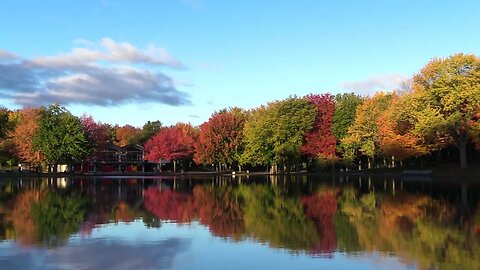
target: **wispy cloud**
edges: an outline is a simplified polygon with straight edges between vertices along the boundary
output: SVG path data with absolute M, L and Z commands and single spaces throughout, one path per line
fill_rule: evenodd
M 175 106 L 190 104 L 189 95 L 177 89 L 174 79 L 157 70 L 164 68 L 185 69 L 184 64 L 170 55 L 166 49 L 150 45 L 143 50 L 127 42 L 117 42 L 107 37 L 97 43 L 86 40 L 77 40 L 75 44 L 84 46 L 73 48 L 69 53 L 62 53 L 52 56 L 43 56 L 30 59 L 24 59 L 10 52 L 0 49 L 0 93 L 18 104 L 26 106 L 34 106 L 52 103 L 70 104 L 74 103 L 107 106 L 116 105 L 131 102 L 156 102 Z
M 12 60 L 17 59 L 17 56 L 14 54 L 4 50 L 0 48 L 0 61 L 5 60 Z
M 384 74 L 369 77 L 365 80 L 357 81 L 347 81 L 342 83 L 340 86 L 346 90 L 357 92 L 358 94 L 369 95 L 373 94 L 378 91 L 384 91 L 397 90 L 403 87 L 404 84 L 409 80 L 408 76 L 402 74 L 392 73 Z

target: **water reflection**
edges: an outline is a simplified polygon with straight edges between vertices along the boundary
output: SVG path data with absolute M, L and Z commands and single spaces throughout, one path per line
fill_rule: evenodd
M 279 177 L 242 179 L 238 178 L 192 179 L 66 179 L 59 181 L 48 179 L 1 181 L 0 204 L 0 240 L 16 243 L 10 252 L 18 246 L 29 249 L 47 247 L 44 263 L 69 268 L 102 269 L 112 260 L 111 256 L 121 256 L 123 264 L 111 265 L 107 268 L 124 269 L 172 268 L 171 261 L 187 238 L 178 238 L 175 233 L 148 245 L 118 240 L 96 238 L 95 230 L 108 226 L 114 230 L 126 225 L 142 223 L 141 231 L 150 229 L 161 230 L 166 225 L 199 224 L 208 229 L 211 235 L 226 239 L 228 243 L 263 243 L 274 249 L 281 249 L 291 253 L 335 260 L 340 255 L 365 257 L 376 256 L 397 258 L 406 268 L 413 266 L 418 269 L 480 269 L 480 221 L 479 188 L 475 183 L 458 184 L 439 181 L 403 181 L 398 179 L 347 178 Z M 20 252 L 7 256 L 0 254 L 2 265 L 15 266 L 20 259 L 25 262 L 33 260 L 28 253 Z M 85 265 L 86 258 L 95 254 L 107 254 Z M 125 238 L 131 228 L 126 227 L 120 236 Z M 82 238 L 81 245 L 71 239 Z M 19 269 L 29 269 L 17 265 Z

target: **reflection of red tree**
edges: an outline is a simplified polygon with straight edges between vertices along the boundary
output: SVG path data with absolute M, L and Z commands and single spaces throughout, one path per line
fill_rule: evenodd
M 332 191 L 327 191 L 320 194 L 316 194 L 302 197 L 302 202 L 304 206 L 306 216 L 314 221 L 316 225 L 318 233 L 320 237 L 320 242 L 312 248 L 312 252 L 318 254 L 332 253 L 336 248 L 336 236 L 333 221 L 335 215 L 338 207 L 336 197 L 336 193 Z
M 231 194 L 231 188 L 226 187 L 226 190 L 220 190 L 207 186 L 197 186 L 193 189 L 195 200 L 195 208 L 197 209 L 199 218 L 201 223 L 209 227 L 210 231 L 215 235 L 225 237 L 231 237 L 240 236 L 245 230 L 243 219 L 243 213 L 238 203 Z
M 193 197 L 191 194 L 182 192 L 177 192 L 170 189 L 162 190 L 155 187 L 151 187 L 144 191 L 144 208 L 159 218 L 165 220 L 171 220 L 177 222 L 190 222 L 193 218 L 195 213 L 194 206 Z

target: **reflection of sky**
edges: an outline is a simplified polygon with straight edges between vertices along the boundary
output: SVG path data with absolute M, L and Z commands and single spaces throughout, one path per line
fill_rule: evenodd
M 71 238 L 67 245 L 53 249 L 33 248 L 24 249 L 10 242 L 0 243 L 0 269 L 38 269 L 42 270 L 65 269 L 177 269 L 185 270 L 192 269 L 322 269 L 407 269 L 397 259 L 376 254 L 356 254 L 359 256 L 349 256 L 339 253 L 335 253 L 332 259 L 316 258 L 300 253 L 296 254 L 280 249 L 273 249 L 264 244 L 257 243 L 252 240 L 234 242 L 217 237 L 212 237 L 207 228 L 195 222 L 189 225 L 178 225 L 170 223 L 162 223 L 161 227 L 148 229 L 144 226 L 142 221 L 137 221 L 126 224 L 124 223 L 104 225 L 93 230 L 91 235 L 77 235 Z

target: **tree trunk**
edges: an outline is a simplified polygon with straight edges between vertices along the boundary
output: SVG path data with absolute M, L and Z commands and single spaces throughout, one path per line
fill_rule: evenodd
M 176 160 L 173 160 L 173 170 L 175 174 L 176 172 Z
M 461 142 L 459 146 L 459 150 L 460 160 L 461 169 L 466 169 L 468 167 L 467 160 L 466 142 Z
M 457 145 L 459 149 L 460 161 L 461 169 L 465 169 L 468 167 L 467 160 L 467 150 L 468 134 L 466 130 L 465 133 L 460 136 L 459 140 Z

